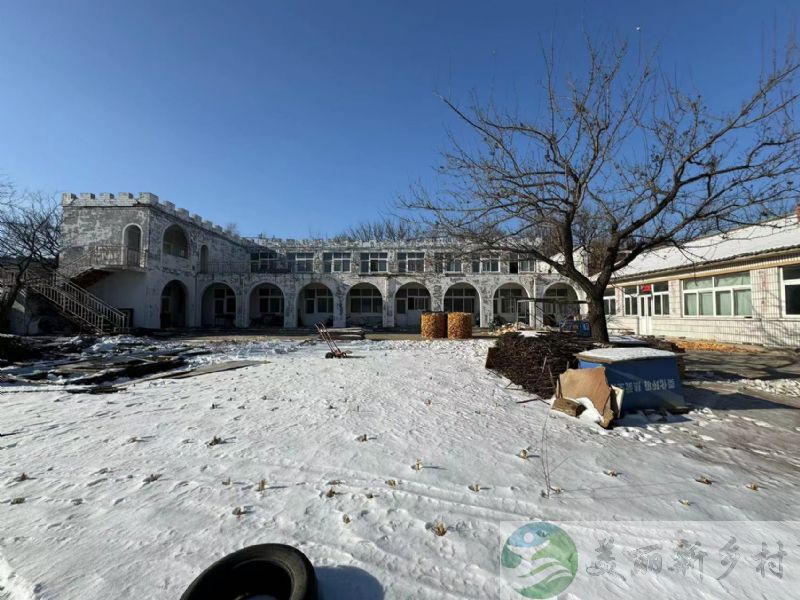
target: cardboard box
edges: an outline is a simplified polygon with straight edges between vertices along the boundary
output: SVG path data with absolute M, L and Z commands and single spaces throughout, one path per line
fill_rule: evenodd
M 619 415 L 619 406 L 615 399 L 616 395 L 606 379 L 604 366 L 588 369 L 569 369 L 559 376 L 556 392 L 556 399 L 553 404 L 554 409 L 576 417 L 583 413 L 584 407 L 575 400 L 579 398 L 588 398 L 602 418 L 600 424 L 603 428 L 608 428 L 612 420 Z

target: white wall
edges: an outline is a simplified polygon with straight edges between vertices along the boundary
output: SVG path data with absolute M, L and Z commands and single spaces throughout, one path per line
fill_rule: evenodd
M 677 279 L 670 280 L 670 317 L 652 317 L 652 334 L 656 336 L 759 345 L 774 347 L 800 347 L 800 318 L 784 316 L 783 296 L 780 278 L 780 267 L 771 267 L 749 269 L 751 277 L 751 293 L 753 313 L 751 318 L 702 316 L 698 317 L 682 317 L 682 302 L 681 281 Z M 642 330 L 640 317 L 622 315 L 624 308 L 621 289 L 618 289 L 617 306 L 619 314 L 609 319 L 609 328 L 618 332 L 628 331 L 639 334 Z

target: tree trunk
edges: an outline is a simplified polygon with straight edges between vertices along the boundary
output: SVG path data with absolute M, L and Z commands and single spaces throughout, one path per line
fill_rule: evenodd
M 591 328 L 592 338 L 597 341 L 602 342 L 609 342 L 609 337 L 603 295 L 595 296 L 590 294 L 586 296 L 589 304 L 588 320 Z
M 4 294 L 0 294 L 0 333 L 6 333 L 10 332 L 11 313 L 21 290 L 21 284 L 17 283 Z

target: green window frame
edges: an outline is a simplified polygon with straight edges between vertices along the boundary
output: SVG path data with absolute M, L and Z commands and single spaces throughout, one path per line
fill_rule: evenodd
M 715 276 L 706 276 L 682 281 L 683 315 L 689 317 L 706 317 L 710 316 L 721 317 L 744 318 L 752 316 L 752 299 L 751 276 L 749 270 Z

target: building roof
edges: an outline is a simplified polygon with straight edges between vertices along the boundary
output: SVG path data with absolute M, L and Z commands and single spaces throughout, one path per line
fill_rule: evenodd
M 795 215 L 785 217 L 736 229 L 723 233 L 701 237 L 679 248 L 674 246 L 663 246 L 642 254 L 629 265 L 616 273 L 615 279 L 622 279 L 644 274 L 685 269 L 703 264 L 734 260 L 764 253 L 796 248 L 800 248 L 800 219 Z

